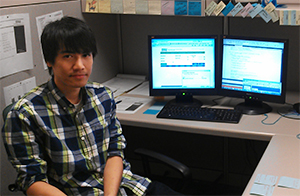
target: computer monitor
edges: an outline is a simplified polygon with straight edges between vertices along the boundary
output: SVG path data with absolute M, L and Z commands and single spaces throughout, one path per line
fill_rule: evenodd
M 264 102 L 284 103 L 286 94 L 287 66 L 288 40 L 284 39 L 266 38 L 253 38 L 237 36 L 230 36 L 222 36 L 221 43 L 221 78 L 219 94 L 230 97 L 236 97 L 245 99 L 245 102 L 238 104 L 235 108 L 243 111 L 244 114 L 263 114 L 272 111 L 272 108 Z
M 217 95 L 216 82 L 216 66 L 217 46 L 218 36 L 214 35 L 190 35 L 186 36 L 182 35 L 151 35 L 148 37 L 149 45 L 149 90 L 150 96 L 177 96 L 171 103 L 180 104 L 195 104 L 202 105 L 201 101 L 192 97 L 195 95 Z

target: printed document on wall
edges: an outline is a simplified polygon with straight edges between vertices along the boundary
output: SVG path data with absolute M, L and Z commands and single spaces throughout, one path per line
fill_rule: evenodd
M 45 26 L 49 23 L 60 19 L 63 17 L 63 11 L 61 10 L 54 12 L 43 15 L 36 17 L 36 21 L 38 34 L 39 40 L 40 40 L 41 35 Z M 48 68 L 45 62 L 43 60 L 44 64 L 44 69 L 46 70 Z M 43 54 L 41 50 L 41 54 L 43 57 Z
M 9 75 L 26 70 L 33 69 L 33 63 L 32 48 L 30 27 L 29 14 L 26 13 L 24 14 L 1 15 L 0 18 L 0 78 Z

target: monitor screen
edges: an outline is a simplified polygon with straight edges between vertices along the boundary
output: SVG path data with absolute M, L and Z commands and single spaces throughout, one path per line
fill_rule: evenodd
M 254 38 L 234 36 L 223 36 L 221 41 L 222 47 L 221 70 L 221 79 L 220 94 L 231 97 L 245 98 L 245 103 L 240 104 L 235 108 L 243 110 L 247 114 L 258 114 L 270 112 L 273 109 L 262 101 L 265 101 L 279 103 L 285 103 L 286 76 L 287 72 L 287 56 L 288 40 L 270 38 L 266 39 L 262 38 Z
M 178 101 L 187 102 L 193 100 L 192 95 L 211 95 L 217 93 L 216 86 L 216 56 L 217 36 L 189 35 L 190 36 L 153 35 L 149 37 L 149 74 L 150 96 L 162 96 L 175 95 L 177 100 Z

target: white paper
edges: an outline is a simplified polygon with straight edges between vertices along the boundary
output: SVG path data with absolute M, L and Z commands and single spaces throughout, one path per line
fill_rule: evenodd
M 287 177 L 286 176 L 282 176 L 279 181 L 278 184 L 279 187 L 282 187 L 294 189 L 300 189 L 300 179 Z
M 32 48 L 30 28 L 29 13 L 21 14 L 4 15 L 0 16 L 0 78 L 9 75 L 26 70 L 33 69 L 33 63 Z
M 127 92 L 140 84 L 145 81 L 145 76 L 136 75 L 132 75 L 120 74 L 115 77 L 103 83 L 103 85 L 109 87 L 113 92 L 115 97 L 117 97 L 126 92 Z
M 3 88 L 5 102 L 6 106 L 17 101 L 23 96 L 36 86 L 36 79 L 35 77 L 31 77 L 31 78 L 26 79 L 16 83 L 10 85 Z
M 117 109 L 117 113 L 123 113 L 132 114 L 139 110 L 141 108 L 146 104 L 153 100 L 150 98 L 142 98 L 134 97 L 124 96 L 120 96 L 115 99 L 115 100 L 117 104 L 116 105 Z
M 260 184 L 256 184 L 254 183 L 250 191 L 250 195 L 268 196 L 272 196 L 275 187 L 273 186 L 266 185 Z
M 255 183 L 268 185 L 275 186 L 276 182 L 277 182 L 278 176 L 268 175 L 263 174 L 259 174 L 256 176 Z
M 63 17 L 63 13 L 61 9 L 60 11 L 58 11 L 44 15 L 36 17 L 36 21 L 37 27 L 38 37 L 40 41 L 40 39 L 41 35 L 44 28 L 49 22 L 55 21 L 62 18 Z M 44 63 L 44 69 L 46 69 L 48 68 L 45 62 Z M 41 54 L 43 54 L 42 51 L 41 49 Z
M 140 85 L 133 89 L 132 91 L 128 92 L 128 94 L 140 95 L 149 96 L 149 81 L 146 81 L 144 82 Z

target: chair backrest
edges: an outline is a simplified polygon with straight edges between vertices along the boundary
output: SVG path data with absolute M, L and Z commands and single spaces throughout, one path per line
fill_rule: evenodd
M 9 105 L 4 108 L 3 112 L 2 116 L 3 114 L 3 120 L 5 121 L 8 114 L 12 107 L 13 107 L 14 103 L 13 103 Z

